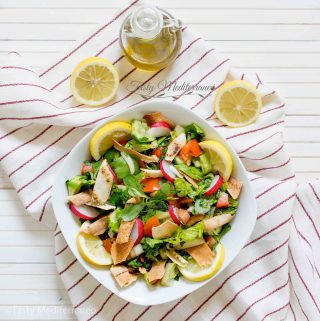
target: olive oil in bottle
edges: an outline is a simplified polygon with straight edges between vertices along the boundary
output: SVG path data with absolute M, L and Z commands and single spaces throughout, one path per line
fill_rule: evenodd
M 182 41 L 181 36 L 181 29 L 182 25 L 181 21 L 176 19 L 164 10 L 150 6 L 141 5 L 132 13 L 124 21 L 120 31 L 120 44 L 128 60 L 137 68 L 148 71 L 157 71 L 167 66 L 173 62 L 177 56 L 180 50 Z

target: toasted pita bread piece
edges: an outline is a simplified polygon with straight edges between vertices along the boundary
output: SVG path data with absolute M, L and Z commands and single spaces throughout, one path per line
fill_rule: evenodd
M 173 262 L 182 267 L 185 267 L 188 263 L 188 261 L 186 260 L 179 254 L 173 249 L 170 249 L 165 252 L 166 254 Z
M 114 242 L 112 245 L 111 250 L 111 254 L 113 261 L 114 265 L 116 265 L 122 262 L 126 261 L 126 260 L 130 253 L 134 245 L 134 244 L 131 238 L 130 238 L 128 242 L 124 243 L 120 243 Z
M 106 160 L 104 159 L 101 164 L 93 189 L 92 198 L 92 203 L 95 204 L 100 205 L 104 205 L 107 201 L 111 192 L 113 181 L 113 176 L 111 172 L 108 164 Z
M 231 178 L 228 182 L 228 186 L 227 190 L 233 199 L 237 199 L 239 197 L 243 184 L 242 182 L 237 180 L 233 178 Z
M 160 226 L 152 227 L 152 234 L 153 238 L 158 239 L 162 239 L 168 237 L 169 237 L 177 230 L 178 226 L 178 225 L 168 220 L 166 220 L 166 221 L 159 225 Z
M 121 221 L 121 222 L 116 240 L 116 242 L 120 244 L 127 243 L 129 240 L 132 229 L 135 223 L 135 218 L 134 220 L 128 221 Z
M 107 230 L 108 222 L 107 224 L 108 218 L 108 216 L 105 216 L 99 219 L 87 226 L 83 226 L 82 224 L 81 231 L 87 234 L 89 234 L 97 236 L 102 234 Z
M 117 282 L 120 287 L 124 287 L 128 286 L 137 280 L 138 276 L 135 274 L 130 273 L 127 267 L 125 266 L 119 265 L 117 266 L 111 266 L 110 271 L 112 272 L 111 273 Z
M 91 201 L 92 195 L 92 190 L 86 190 L 88 191 L 81 192 L 77 194 L 69 196 L 68 195 L 68 200 L 76 206 L 80 206 L 86 204 L 86 203 Z
M 173 139 L 169 145 L 168 146 L 167 151 L 165 156 L 165 160 L 170 162 L 174 161 L 173 160 L 183 147 L 185 146 L 186 142 L 186 137 L 185 133 L 181 133 L 180 135 Z
M 198 222 L 202 221 L 204 219 L 205 215 L 204 214 L 200 214 L 198 215 L 192 215 L 188 221 L 186 225 L 189 226 L 191 226 Z
M 163 177 L 162 171 L 160 170 L 153 170 L 142 168 L 141 167 L 141 171 L 144 172 L 145 176 L 145 178 L 156 178 Z
M 143 120 L 144 118 L 149 126 L 155 123 L 163 121 L 169 124 L 171 128 L 173 128 L 175 127 L 175 123 L 174 123 L 169 119 L 162 114 L 163 113 L 157 112 L 152 112 L 154 113 L 147 114 L 143 116 Z
M 186 224 L 190 218 L 190 214 L 188 210 L 182 209 L 177 209 L 177 213 L 182 224 L 185 225 L 186 225 Z
M 212 236 L 208 235 L 205 237 L 206 244 L 207 243 L 211 250 L 213 247 L 217 242 Z
M 149 272 L 147 272 L 147 276 L 149 283 L 153 284 L 157 282 L 163 278 L 165 271 L 165 267 L 166 261 L 162 261 L 158 262 L 154 262 Z
M 223 215 L 218 215 L 211 218 L 207 219 L 204 220 L 204 231 L 209 232 L 211 232 L 218 227 L 223 226 L 223 225 L 228 223 L 233 219 L 233 215 L 229 214 L 221 214 Z
M 98 205 L 94 203 L 90 202 L 87 202 L 89 203 L 84 204 L 92 207 L 95 207 L 106 211 L 111 210 L 116 208 L 116 207 L 112 205 L 107 203 L 102 205 Z
M 198 245 L 197 246 L 185 249 L 185 251 L 189 253 L 199 266 L 206 266 L 211 264 L 215 256 L 215 255 L 206 242 L 202 244 Z
M 120 144 L 120 143 L 113 139 L 114 148 L 121 152 L 124 151 L 131 155 L 135 156 L 141 160 L 142 161 L 148 163 L 154 162 L 158 162 L 159 160 L 159 158 L 155 155 L 150 156 L 142 154 L 132 149 L 126 147 Z

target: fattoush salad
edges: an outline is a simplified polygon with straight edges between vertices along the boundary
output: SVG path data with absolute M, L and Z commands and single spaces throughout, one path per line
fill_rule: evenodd
M 232 158 L 223 144 L 214 140 L 205 140 L 205 132 L 195 122 L 183 127 L 176 124 L 159 112 L 144 115 L 143 119 L 135 119 L 131 123 L 119 121 L 110 122 L 96 131 L 92 137 L 89 146 L 92 159 L 83 161 L 81 173 L 66 181 L 69 196 L 67 201 L 72 213 L 80 219 L 81 225 L 77 240 L 78 249 L 84 259 L 92 264 L 110 266 L 111 274 L 120 287 L 129 286 L 141 275 L 148 285 L 171 286 L 182 277 L 192 281 L 201 281 L 209 278 L 217 272 L 223 263 L 224 251 L 221 239 L 231 228 L 230 223 L 236 214 L 242 183 L 232 177 Z

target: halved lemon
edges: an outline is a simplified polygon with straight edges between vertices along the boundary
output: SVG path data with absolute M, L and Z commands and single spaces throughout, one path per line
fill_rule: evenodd
M 92 156 L 97 161 L 109 148 L 113 146 L 112 138 L 118 141 L 130 139 L 131 135 L 131 124 L 124 122 L 112 122 L 103 126 L 99 129 L 97 131 L 93 136 L 90 141 L 90 152 Z
M 261 95 L 254 85 L 244 80 L 235 80 L 227 83 L 220 87 L 215 96 L 215 111 L 219 120 L 231 127 L 242 127 L 253 123 L 258 117 L 260 113 L 262 105 L 262 100 Z
M 195 261 L 191 260 L 186 267 L 184 267 L 178 266 L 179 269 L 182 275 L 187 279 L 191 281 L 202 281 L 206 280 L 211 277 L 218 272 L 222 265 L 224 260 L 224 248 L 222 244 L 221 243 L 217 245 L 216 250 L 216 255 L 211 265 L 203 267 L 199 266 Z
M 112 265 L 112 259 L 110 253 L 105 250 L 102 240 L 97 236 L 86 234 L 80 231 L 77 238 L 77 245 L 80 253 L 83 258 L 88 262 L 92 264 L 99 265 Z M 89 222 L 85 222 L 82 224 L 90 224 Z
M 91 106 L 100 106 L 110 101 L 114 97 L 117 92 L 119 84 L 119 77 L 118 73 L 112 64 L 107 59 L 99 57 L 91 57 L 85 59 L 79 63 L 72 73 L 70 81 L 71 91 L 76 100 L 80 103 Z
M 213 170 L 218 171 L 220 175 L 223 179 L 224 181 L 228 181 L 231 175 L 233 167 L 233 162 L 231 157 L 228 151 L 224 145 L 217 141 L 209 140 L 208 141 L 204 141 L 199 143 L 200 147 L 209 154 L 211 163 Z

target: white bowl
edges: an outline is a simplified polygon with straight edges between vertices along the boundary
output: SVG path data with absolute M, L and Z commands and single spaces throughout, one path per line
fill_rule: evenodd
M 165 303 L 179 298 L 200 288 L 218 276 L 235 258 L 247 241 L 253 230 L 256 221 L 257 211 L 255 198 L 245 170 L 239 158 L 226 140 L 213 128 L 205 121 L 189 110 L 175 103 L 164 101 L 149 101 L 141 104 L 133 108 L 119 114 L 102 123 L 86 135 L 73 149 L 63 162 L 59 171 L 56 177 L 53 189 L 53 207 L 57 221 L 64 236 L 70 248 L 75 256 L 85 269 L 101 284 L 120 297 L 130 302 L 140 305 L 155 305 Z M 118 120 L 130 122 L 133 119 L 140 119 L 146 114 L 155 111 L 160 111 L 166 116 L 174 122 L 183 126 L 195 122 L 206 132 L 206 139 L 213 139 L 222 142 L 227 148 L 232 156 L 234 167 L 232 176 L 244 183 L 239 202 L 239 207 L 235 219 L 231 222 L 232 227 L 231 231 L 224 236 L 222 240 L 225 250 L 225 259 L 221 268 L 217 274 L 210 279 L 202 282 L 191 282 L 181 277 L 179 282 L 175 282 L 172 287 L 166 287 L 158 286 L 150 287 L 141 278 L 136 282 L 127 288 L 119 288 L 111 275 L 107 267 L 100 267 L 89 264 L 82 258 L 77 248 L 76 239 L 80 225 L 79 220 L 70 211 L 66 201 L 67 197 L 66 180 L 80 173 L 82 160 L 90 159 L 89 146 L 89 142 L 92 136 L 99 127 L 106 123 Z

